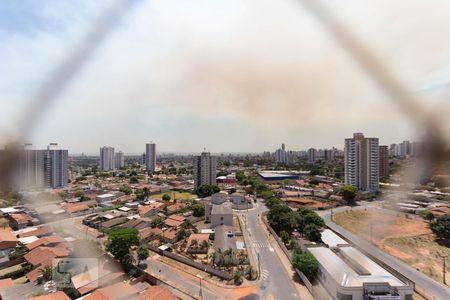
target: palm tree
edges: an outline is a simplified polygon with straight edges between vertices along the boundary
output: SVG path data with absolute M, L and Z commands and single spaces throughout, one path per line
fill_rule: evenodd
M 50 281 L 52 278 L 53 270 L 52 265 L 47 265 L 39 271 L 41 273 L 42 277 L 45 282 Z
M 250 265 L 248 266 L 247 267 L 245 273 L 246 278 L 250 280 L 252 280 L 253 279 L 254 271 L 253 267 Z
M 192 249 L 196 249 L 198 245 L 198 241 L 194 239 L 194 241 L 193 239 L 190 246 Z

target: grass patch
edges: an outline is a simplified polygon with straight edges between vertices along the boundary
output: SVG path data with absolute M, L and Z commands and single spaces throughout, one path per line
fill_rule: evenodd
M 164 194 L 168 194 L 171 198 L 171 200 L 185 200 L 194 199 L 194 195 L 188 192 L 170 191 L 168 192 L 166 192 L 154 194 L 149 197 L 155 199 L 159 199 L 161 200 Z

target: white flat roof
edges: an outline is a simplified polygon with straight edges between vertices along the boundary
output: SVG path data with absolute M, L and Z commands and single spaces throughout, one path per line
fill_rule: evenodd
M 22 242 L 20 243 L 27 245 L 25 244 L 29 244 L 39 239 L 37 236 L 29 236 L 31 237 L 18 238 L 19 242 Z
M 99 195 L 96 197 L 100 198 L 104 198 L 113 197 L 116 195 L 108 193 L 106 194 Z
M 331 230 L 330 229 L 326 229 L 321 233 L 321 237 L 322 241 L 330 247 L 335 247 L 338 245 L 348 245 L 348 242 L 343 239 L 336 234 Z
M 7 207 L 5 208 L 0 208 L 0 211 L 3 213 L 10 213 L 16 212 L 20 211 L 13 207 Z
M 308 249 L 315 257 L 321 266 L 327 270 L 327 271 L 339 285 L 346 287 L 362 287 L 363 283 L 378 282 L 385 282 L 393 286 L 408 286 L 386 270 L 381 267 L 353 247 L 343 247 L 339 248 L 345 253 L 345 255 L 353 260 L 368 271 L 371 275 L 360 275 L 354 270 L 340 257 L 334 252 L 328 248 L 322 247 L 313 247 Z

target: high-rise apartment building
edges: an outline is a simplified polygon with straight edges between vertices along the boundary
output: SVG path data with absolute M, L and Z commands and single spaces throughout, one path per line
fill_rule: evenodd
M 386 145 L 382 145 L 380 146 L 379 147 L 379 176 L 382 177 L 386 178 L 389 177 L 389 161 L 388 146 Z
M 378 138 L 365 138 L 362 133 L 354 133 L 353 138 L 349 138 L 345 139 L 345 152 L 344 156 L 345 176 L 345 180 L 346 184 L 351 185 L 362 191 L 378 191 L 379 187 L 379 148 L 378 150 L 379 142 Z
M 332 149 L 325 149 L 324 152 L 324 159 L 327 161 L 333 161 L 335 160 L 336 152 L 334 148 Z
M 51 187 L 52 188 L 64 188 L 68 183 L 69 176 L 68 171 L 68 150 L 60 149 L 56 143 L 51 143 L 46 150 L 39 150 L 33 149 L 31 144 L 25 144 L 19 155 L 18 169 L 14 176 L 16 181 L 14 186 L 19 189 L 31 189 Z
M 103 171 L 107 171 L 115 169 L 115 161 L 114 148 L 112 147 L 105 146 L 100 148 L 100 169 Z
M 212 185 L 216 185 L 217 163 L 217 157 L 211 156 L 209 152 L 202 152 L 200 156 L 196 156 L 194 159 L 194 184 L 196 188 L 201 185 L 205 184 Z
M 274 155 L 275 157 L 275 161 L 276 163 L 287 164 L 288 160 L 287 155 L 287 153 L 285 149 L 285 144 L 283 143 L 280 148 L 276 150 Z
M 411 154 L 411 145 L 410 141 L 406 140 L 407 141 L 403 141 L 400 145 L 400 156 L 405 157 Z
M 308 163 L 313 164 L 320 159 L 319 158 L 319 157 L 317 149 L 311 148 L 307 150 L 308 158 Z
M 25 188 L 37 188 L 44 187 L 46 182 L 45 173 L 45 166 L 46 150 L 36 150 L 32 148 L 32 144 L 25 144 L 23 150 L 20 154 L 19 164 L 18 178 L 16 179 L 18 182 L 18 186 Z
M 51 143 L 47 148 L 46 152 L 45 163 L 46 170 L 45 175 L 46 181 L 46 185 L 55 188 L 61 188 L 65 187 L 68 183 L 69 178 L 68 169 L 68 150 L 64 150 L 59 148 L 57 143 Z
M 116 168 L 120 168 L 124 167 L 125 163 L 124 162 L 124 155 L 122 151 L 120 151 L 115 154 L 115 166 Z
M 156 144 L 152 142 L 146 144 L 146 157 L 145 155 L 146 163 L 146 169 L 148 173 L 152 173 L 155 171 L 156 167 Z

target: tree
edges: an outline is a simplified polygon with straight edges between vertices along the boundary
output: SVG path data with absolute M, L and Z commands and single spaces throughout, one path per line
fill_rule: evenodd
M 245 180 L 246 178 L 246 176 L 244 172 L 242 171 L 240 171 L 236 173 L 236 177 L 237 181 L 241 184 L 241 182 Z
M 316 242 L 321 242 L 321 233 L 320 229 L 316 224 L 312 223 L 311 224 L 307 224 L 304 228 L 303 232 L 306 238 L 311 241 Z
M 281 202 L 278 198 L 277 198 L 273 196 L 270 197 L 266 199 L 265 200 L 265 204 L 269 209 L 274 206 L 282 203 Z
M 287 206 L 280 204 L 276 204 L 270 208 L 269 212 L 267 217 L 272 228 L 277 232 L 285 231 L 289 233 L 293 230 L 293 226 L 292 210 Z
M 280 236 L 282 240 L 285 245 L 289 242 L 290 238 L 289 234 L 285 231 L 281 231 L 280 234 Z
M 140 262 L 147 259 L 149 255 L 149 251 L 146 245 L 140 245 L 137 250 L 137 255 L 140 265 Z
M 242 272 L 240 270 L 236 270 L 233 274 L 233 279 L 235 284 L 238 285 L 242 283 Z
M 131 255 L 130 251 L 130 247 L 139 245 L 139 239 L 137 230 L 133 228 L 122 228 L 113 231 L 109 236 L 106 245 L 106 250 L 112 254 L 114 258 L 118 260 L 122 263 L 128 263 Z
M 166 201 L 170 201 L 171 200 L 171 196 L 168 194 L 166 193 L 162 196 L 162 200 Z
M 130 183 L 133 184 L 137 184 L 139 181 L 137 177 L 135 176 L 131 176 L 129 180 Z
M 424 220 L 431 221 L 435 218 L 434 217 L 433 212 L 432 214 L 429 210 L 425 210 L 421 212 L 420 211 L 420 215 Z
M 144 187 L 143 190 L 144 199 L 147 200 L 150 195 L 150 191 L 148 187 Z
M 200 247 L 201 249 L 205 249 L 209 247 L 209 242 L 206 240 L 205 240 L 201 243 Z
M 160 229 L 164 227 L 165 223 L 164 219 L 160 217 L 157 217 L 153 219 L 150 224 L 152 228 L 160 228 Z
M 232 194 L 236 192 L 236 189 L 234 188 L 232 188 L 229 190 L 229 194 Z
M 298 253 L 294 254 L 292 262 L 293 267 L 297 269 L 298 269 L 306 275 L 309 276 L 313 276 L 317 273 L 319 266 L 318 262 L 314 256 L 311 253 L 307 252 L 301 252 L 303 253 Z
M 353 186 L 349 185 L 345 185 L 341 187 L 339 193 L 347 203 L 353 203 L 355 198 L 357 194 L 357 189 Z
M 450 237 L 450 216 L 449 214 L 445 214 L 433 220 L 429 225 L 430 228 L 435 235 L 440 239 L 449 239 Z
M 52 265 L 47 265 L 39 271 L 42 276 L 43 280 L 46 282 L 51 280 L 52 278 L 53 270 Z
M 191 210 L 192 208 L 193 214 L 196 217 L 200 217 L 205 215 L 205 208 L 203 204 L 198 203 L 193 205 L 192 204 Z
M 204 184 L 205 185 L 200 185 L 195 191 L 196 194 L 198 194 L 198 196 L 202 198 L 210 196 L 214 193 L 216 193 L 220 191 L 220 189 L 218 186 L 214 185 L 210 185 Z
M 296 226 L 298 231 L 303 234 L 306 225 L 309 224 L 313 224 L 320 228 L 319 229 L 325 226 L 325 223 L 323 219 L 315 212 L 311 210 L 303 208 L 299 208 L 294 214 L 294 222 Z
M 255 276 L 254 277 L 255 273 L 255 272 L 254 268 L 250 265 L 248 265 L 245 271 L 245 277 L 249 280 L 253 280 Z
M 119 191 L 124 193 L 125 195 L 129 195 L 133 192 L 132 191 L 131 187 L 127 185 L 124 185 L 120 187 L 119 190 Z

